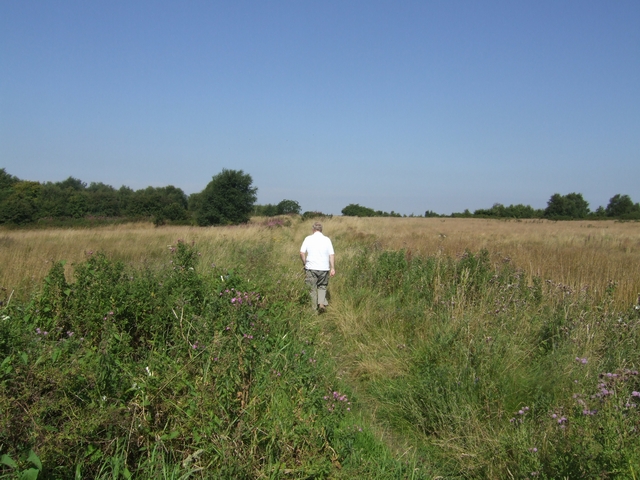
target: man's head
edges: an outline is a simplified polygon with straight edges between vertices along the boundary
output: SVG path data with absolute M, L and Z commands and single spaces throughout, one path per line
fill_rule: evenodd
M 314 233 L 315 231 L 322 232 L 323 226 L 322 228 L 322 224 L 318 222 L 317 222 L 313 224 L 313 229 Z

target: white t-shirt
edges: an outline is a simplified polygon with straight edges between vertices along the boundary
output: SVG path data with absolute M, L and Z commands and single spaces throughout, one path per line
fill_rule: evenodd
M 300 249 L 300 253 L 307 253 L 305 267 L 308 270 L 330 271 L 330 263 L 329 256 L 334 255 L 334 251 L 331 240 L 320 232 L 317 231 L 306 237 Z

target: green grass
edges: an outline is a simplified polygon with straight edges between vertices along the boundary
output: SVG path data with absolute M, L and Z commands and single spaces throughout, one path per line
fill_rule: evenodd
M 34 450 L 42 462 L 42 476 L 49 478 L 281 478 L 317 478 L 371 474 L 371 465 L 376 465 L 377 478 L 393 478 L 406 467 L 386 453 L 386 447 L 355 423 L 354 403 L 347 385 L 336 379 L 334 361 L 316 346 L 316 331 L 308 326 L 298 291 L 293 302 L 279 298 L 281 289 L 252 282 L 226 268 L 211 267 L 205 273 L 199 268 L 197 248 L 179 242 L 164 267 L 135 271 L 98 253 L 76 268 L 74 282 L 67 283 L 60 263 L 53 267 L 41 290 L 26 304 L 11 303 L 3 308 L 0 335 L 0 350 L 3 359 L 0 374 L 0 401 L 4 414 L 0 428 L 0 446 L 7 459 L 1 473 L 8 478 L 29 467 L 28 452 Z M 251 270 L 265 252 L 258 248 L 238 253 L 247 259 L 244 268 Z M 337 401 L 333 392 L 341 392 Z
M 635 478 L 640 470 L 639 315 L 635 308 L 622 310 L 613 304 L 615 284 L 601 300 L 550 281 L 530 280 L 509 262 L 495 268 L 489 251 L 467 252 L 457 257 L 412 255 L 409 251 L 371 248 L 364 238 L 353 242 L 340 262 L 340 276 L 332 280 L 331 310 L 325 315 L 312 315 L 301 278 L 282 261 L 275 241 L 223 241 L 216 247 L 225 251 L 224 265 L 203 263 L 197 246 L 178 241 L 161 263 L 137 268 L 96 253 L 74 268 L 74 279 L 66 279 L 63 264 L 55 264 L 44 281 L 25 302 L 2 297 L 0 321 L 0 478 L 295 478 Z M 278 237 L 293 242 L 287 229 Z
M 343 286 L 344 308 L 357 310 L 366 291 L 367 314 L 353 316 L 364 321 L 365 336 L 341 336 L 347 316 L 335 319 L 342 345 L 344 355 L 344 362 L 365 365 L 380 361 L 393 348 L 396 363 L 403 367 L 392 373 L 362 375 L 361 370 L 353 369 L 352 383 L 380 423 L 414 445 L 421 456 L 420 462 L 444 477 L 485 478 L 593 478 L 631 477 L 640 470 L 640 441 L 637 434 L 640 423 L 639 329 L 638 310 L 618 311 L 609 297 L 596 304 L 585 292 L 573 292 L 561 285 L 537 280 L 527 285 L 521 272 L 507 264 L 500 269 L 491 268 L 488 252 L 467 253 L 459 258 L 412 258 L 404 251 L 381 251 L 365 248 L 351 260 L 349 277 Z

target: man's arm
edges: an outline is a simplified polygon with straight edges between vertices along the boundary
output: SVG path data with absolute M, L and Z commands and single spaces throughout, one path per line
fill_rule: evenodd
M 302 261 L 303 266 L 306 266 L 306 259 L 307 253 L 302 251 L 300 253 L 300 257 Z
M 332 254 L 329 256 L 330 264 L 330 275 L 332 278 L 335 274 L 335 256 L 336 255 Z

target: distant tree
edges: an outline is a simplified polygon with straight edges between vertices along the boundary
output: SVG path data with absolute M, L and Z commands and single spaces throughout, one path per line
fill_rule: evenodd
M 63 190 L 68 189 L 79 191 L 86 189 L 86 184 L 80 180 L 70 176 L 65 180 L 60 182 L 56 182 L 56 185 Z
M 570 193 L 564 196 L 556 193 L 550 199 L 544 212 L 544 217 L 552 219 L 577 219 L 586 218 L 590 212 L 588 202 L 584 199 L 580 193 Z
M 160 202 L 157 209 L 154 213 L 154 215 L 161 215 L 168 220 L 175 221 L 186 220 L 188 217 L 188 198 L 183 190 L 172 185 L 170 185 L 165 187 L 157 188 L 160 195 Z
M 510 205 L 507 207 L 499 203 L 495 203 L 491 209 L 483 209 L 475 210 L 473 214 L 475 216 L 486 217 L 509 218 L 515 218 L 519 219 L 526 218 L 537 218 L 542 217 L 544 211 L 535 209 L 530 206 L 521 204 L 515 205 Z
M 453 218 L 469 218 L 473 216 L 473 214 L 468 210 L 470 209 L 465 209 L 462 213 L 458 212 L 453 212 L 450 216 Z
M 188 219 L 188 212 L 183 203 L 181 202 L 172 202 L 167 205 L 163 206 L 159 213 L 156 213 L 156 215 L 171 221 L 183 221 Z
M 120 215 L 120 200 L 118 195 L 118 191 L 111 186 L 103 183 L 96 183 L 92 182 L 87 188 L 86 191 L 88 195 L 88 213 L 97 216 L 116 217 Z
M 539 209 L 535 209 L 529 205 L 518 204 L 516 205 L 511 205 L 508 207 L 506 207 L 506 213 L 508 217 L 515 218 L 542 218 L 545 210 Z
M 205 188 L 191 204 L 194 209 L 196 221 L 200 226 L 215 225 L 226 225 L 244 223 L 249 221 L 257 195 L 257 188 L 252 187 L 252 177 L 241 170 L 240 171 L 223 169 L 221 173 L 215 175 Z
M 152 217 L 164 220 L 183 220 L 187 218 L 188 199 L 184 192 L 180 189 L 171 185 L 166 187 L 148 187 L 134 192 L 123 186 L 119 192 L 125 215 L 132 217 Z
M 273 204 L 267 204 L 263 206 L 263 215 L 265 216 L 272 217 L 277 215 L 278 214 L 278 210 L 277 205 Z
M 67 197 L 67 201 L 65 207 L 65 216 L 75 218 L 81 218 L 85 216 L 88 212 L 88 203 L 87 192 L 78 190 L 70 193 Z
M 302 215 L 302 220 L 307 220 L 317 218 L 332 218 L 332 214 L 325 214 L 321 212 L 317 211 L 305 211 Z
M 565 197 L 557 193 L 553 194 L 547 203 L 547 207 L 544 214 L 545 217 L 553 217 L 564 216 L 567 209 Z
M 58 184 L 50 182 L 46 182 L 41 185 L 38 200 L 38 217 L 42 218 L 49 217 L 56 218 L 65 216 L 65 208 L 67 192 L 63 191 Z
M 345 216 L 368 217 L 373 217 L 379 215 L 377 212 L 370 208 L 362 206 L 358 204 L 350 204 L 342 209 L 341 213 Z
M 198 192 L 200 193 L 194 193 L 188 196 L 188 210 L 195 216 L 195 212 L 199 211 L 201 209 L 202 201 L 202 192 Z
M 608 217 L 621 217 L 630 214 L 634 213 L 637 209 L 637 204 L 634 204 L 629 195 L 623 195 L 617 194 L 610 199 L 608 204 L 605 210 Z
M 278 213 L 277 205 L 273 204 L 266 204 L 264 205 L 254 205 L 253 210 L 253 215 L 258 216 L 263 216 L 272 217 L 277 215 Z
M 0 201 L 11 193 L 11 187 L 20 181 L 18 178 L 11 175 L 6 172 L 4 167 L 0 171 Z
M 89 211 L 89 195 L 86 189 L 86 184 L 80 180 L 73 177 L 70 177 L 65 180 L 60 182 L 47 182 L 42 184 L 38 202 L 37 215 L 40 219 L 48 217 L 59 218 L 69 217 L 76 218 L 84 217 Z
M 429 217 L 439 217 L 440 215 L 433 211 L 429 210 L 427 210 L 424 215 L 424 217 L 428 218 Z
M 12 185 L 7 196 L 0 202 L 0 223 L 26 224 L 35 221 L 37 217 L 38 208 L 37 207 L 41 186 L 39 182 L 19 181 Z
M 277 206 L 277 215 L 295 214 L 299 214 L 301 212 L 301 208 L 298 202 L 293 200 L 289 200 L 285 199 L 280 202 Z

